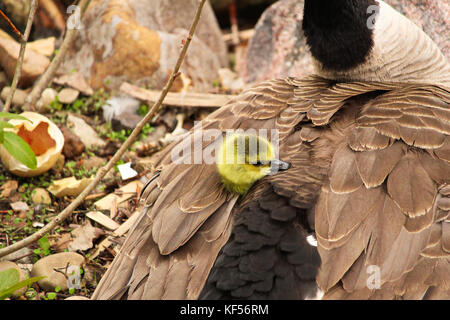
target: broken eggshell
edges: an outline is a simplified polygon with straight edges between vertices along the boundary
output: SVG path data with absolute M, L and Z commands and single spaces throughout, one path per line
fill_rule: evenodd
M 16 160 L 1 144 L 0 147 L 0 158 L 6 168 L 15 175 L 22 177 L 31 177 L 39 175 L 51 169 L 56 163 L 64 145 L 64 137 L 60 130 L 51 120 L 44 116 L 34 112 L 24 112 L 20 115 L 29 120 L 24 120 L 12 119 L 7 122 L 15 126 L 15 129 L 6 129 L 14 132 L 29 144 L 36 156 L 37 164 L 37 168 L 33 170 Z

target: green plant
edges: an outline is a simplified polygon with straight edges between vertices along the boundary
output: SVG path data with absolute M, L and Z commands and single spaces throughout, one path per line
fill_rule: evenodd
M 24 287 L 26 287 L 46 277 L 45 276 L 35 277 L 27 279 L 20 281 L 20 275 L 18 270 L 11 268 L 0 272 L 0 300 L 4 300 L 12 295 L 16 291 Z
M 14 129 L 15 127 L 6 121 L 0 120 L 0 144 L 18 161 L 22 163 L 29 168 L 33 170 L 37 168 L 37 162 L 36 157 L 33 151 L 29 145 L 19 136 L 15 133 L 10 131 L 6 131 L 7 128 Z M 0 119 L 11 119 L 28 120 L 21 116 L 9 113 L 0 112 Z
M 48 234 L 45 235 L 45 236 L 38 240 L 38 243 L 39 247 L 32 252 L 39 256 L 47 256 L 51 254 L 50 243 L 48 239 Z
M 55 300 L 57 296 L 58 295 L 54 292 L 49 292 L 48 291 L 47 296 L 41 297 L 45 300 Z

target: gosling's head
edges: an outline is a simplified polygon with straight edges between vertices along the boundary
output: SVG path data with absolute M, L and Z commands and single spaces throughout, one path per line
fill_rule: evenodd
M 254 183 L 264 177 L 290 168 L 290 164 L 275 158 L 275 154 L 273 146 L 269 141 L 256 135 L 246 134 L 234 134 L 225 136 L 216 156 L 216 160 L 218 171 L 222 179 L 222 183 L 229 192 L 245 195 Z

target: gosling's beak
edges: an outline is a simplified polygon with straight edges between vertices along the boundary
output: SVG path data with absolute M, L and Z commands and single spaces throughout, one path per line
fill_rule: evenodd
M 278 159 L 275 159 L 271 161 L 271 167 L 269 175 L 272 175 L 278 173 L 279 171 L 283 171 L 288 170 L 291 166 L 291 164 Z

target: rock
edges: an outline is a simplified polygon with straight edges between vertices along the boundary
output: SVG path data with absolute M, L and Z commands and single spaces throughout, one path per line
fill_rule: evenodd
M 72 115 L 69 115 L 67 119 L 67 125 L 72 128 L 73 133 L 77 135 L 81 140 L 86 147 L 89 148 L 95 146 L 103 147 L 107 144 L 104 140 L 100 139 L 98 135 L 92 127 L 91 127 L 82 119 Z
M 449 60 L 450 58 L 450 22 L 449 18 L 450 6 L 450 1 L 417 0 L 384 0 L 388 3 L 401 12 L 416 24 L 422 28 L 438 45 Z
M 38 100 L 37 105 L 38 109 L 40 110 L 50 107 L 52 102 L 53 102 L 56 100 L 57 94 L 55 90 L 51 88 L 46 88 L 42 93 L 41 98 Z
M 32 261 L 32 252 L 33 252 L 30 248 L 26 247 L 24 247 L 1 258 L 0 257 L 0 261 L 15 261 L 16 263 L 23 264 L 30 264 Z
M 237 92 L 242 91 L 245 85 L 243 79 L 240 77 L 235 73 L 229 69 L 228 68 L 224 68 L 219 70 L 219 77 L 221 85 L 224 90 L 230 90 L 233 92 Z
M 19 89 L 16 89 L 12 100 L 12 104 L 16 106 L 22 106 L 25 102 L 25 100 L 28 95 L 28 93 L 23 90 Z M 8 96 L 9 96 L 11 88 L 9 87 L 4 87 L 1 92 L 0 96 L 3 101 L 6 101 Z
M 0 261 L 0 272 L 10 269 L 16 269 L 19 273 L 20 277 L 20 281 L 22 281 L 26 279 L 26 275 L 24 271 L 15 263 L 10 261 Z M 23 295 L 27 290 L 27 286 L 26 286 L 17 290 L 13 293 L 13 297 L 19 297 Z
M 82 164 L 87 171 L 88 171 L 94 168 L 99 168 L 103 166 L 106 162 L 106 159 L 99 157 L 95 156 L 91 156 L 84 160 Z
M 142 117 L 136 114 L 141 102 L 138 100 L 127 96 L 123 97 L 117 96 L 118 97 L 113 97 L 106 101 L 103 107 L 103 115 L 104 121 L 111 122 L 113 131 L 119 131 L 122 129 L 134 129 L 137 125 L 142 119 Z
M 66 104 L 70 104 L 74 102 L 78 97 L 80 93 L 80 92 L 74 89 L 70 88 L 63 88 L 58 94 L 58 98 L 61 103 Z
M 71 269 L 75 267 L 82 267 L 85 261 L 84 257 L 82 255 L 72 252 L 63 252 L 44 257 L 37 261 L 34 265 L 31 271 L 31 277 L 44 276 L 48 277 L 38 281 L 39 287 L 46 291 L 53 291 L 56 287 L 60 287 L 63 291 L 68 288 L 66 277 L 61 273 L 54 270 L 55 269 L 62 271 L 64 274 L 67 267 Z M 68 274 L 65 276 L 70 276 L 70 269 Z
M 31 198 L 34 204 L 47 204 L 47 205 L 51 204 L 51 198 L 49 194 L 46 189 L 41 188 L 37 188 L 33 190 Z
M 254 83 L 274 78 L 292 76 L 302 77 L 313 72 L 313 67 L 302 28 L 303 10 L 304 5 L 303 0 L 280 0 L 265 11 L 255 27 L 255 33 L 249 43 L 245 65 L 243 67 L 243 77 L 246 83 Z
M 70 297 L 69 297 L 63 300 L 90 300 L 89 298 L 82 296 L 72 296 Z
M 55 37 L 49 37 L 51 38 L 41 39 L 27 43 L 27 48 L 31 49 L 36 52 L 44 56 L 51 57 L 54 53 L 55 51 L 56 39 Z
M 255 27 L 255 33 L 249 44 L 246 60 L 242 68 L 242 75 L 246 83 L 253 83 L 275 78 L 291 76 L 302 77 L 313 72 L 312 64 L 302 28 L 303 6 L 303 0 L 280 0 L 266 10 Z M 424 31 L 440 46 L 446 56 L 450 59 L 450 47 L 448 34 L 449 26 L 447 17 L 450 10 L 450 3 L 446 1 L 418 0 L 385 0 L 425 30 Z
M 36 79 L 45 71 L 50 63 L 50 60 L 46 57 L 28 48 L 25 53 L 24 61 L 22 67 L 22 73 L 18 84 L 23 87 L 31 86 Z M 0 37 L 0 64 L 10 80 L 13 78 L 20 50 L 20 45 L 14 40 Z
M 63 153 L 66 158 L 71 159 L 76 157 L 80 155 L 84 152 L 85 148 L 85 144 L 81 141 L 80 137 L 75 134 L 69 129 L 65 127 L 60 127 L 62 134 L 63 132 L 65 143 L 64 141 Z
M 84 32 L 78 33 L 72 51 L 68 52 L 62 67 L 59 71 L 59 75 L 67 75 L 74 71 L 72 66 L 77 66 L 77 70 L 94 90 L 101 88 L 118 89 L 123 81 L 141 86 L 149 86 L 155 89 L 161 89 L 169 76 L 179 55 L 181 45 L 186 36 L 198 4 L 198 0 L 132 0 L 126 1 L 110 0 L 98 1 L 91 2 L 83 18 Z M 205 7 L 198 29 L 181 70 L 192 82 L 194 91 L 206 91 L 213 88 L 213 82 L 218 77 L 217 70 L 227 65 L 227 57 L 226 48 L 219 27 L 209 3 Z
M 118 119 L 113 119 L 111 122 L 113 131 L 119 131 L 123 129 L 128 130 L 126 129 L 132 130 L 135 128 L 142 119 L 142 117 L 136 114 L 129 112 L 123 112 Z

